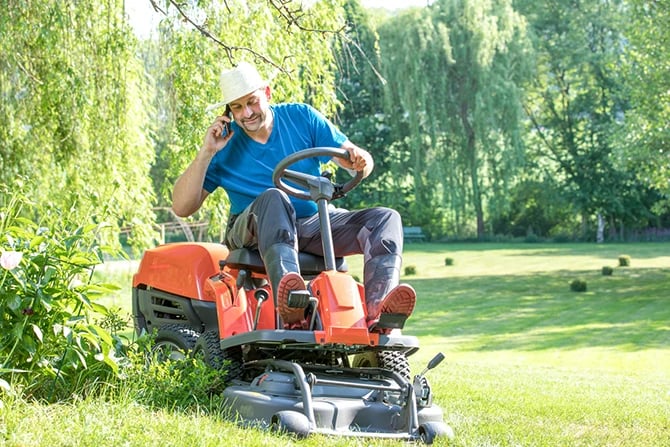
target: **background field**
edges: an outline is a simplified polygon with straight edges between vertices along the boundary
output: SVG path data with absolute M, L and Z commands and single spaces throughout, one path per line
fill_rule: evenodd
M 416 310 L 404 332 L 419 336 L 422 349 L 409 360 L 414 374 L 438 351 L 445 353 L 447 359 L 428 375 L 447 422 L 455 429 L 456 437 L 449 446 L 670 446 L 670 244 L 590 245 L 411 244 L 406 246 L 404 267 L 413 266 L 417 272 L 402 279 L 415 287 L 419 296 Z M 107 400 L 85 400 L 71 405 L 45 406 L 18 403 L 10 414 L 4 408 L 0 445 L 228 445 L 245 446 L 278 445 L 329 446 L 399 445 L 391 442 L 315 437 L 300 442 L 262 432 L 240 430 L 204 408 L 195 414 L 142 407 L 122 392 Z M 107 264 L 105 276 L 122 286 L 118 293 L 107 298 L 108 304 L 129 307 L 130 277 L 135 265 Z M 571 292 L 569 283 L 577 277 L 586 280 L 589 289 L 582 293 Z M 349 258 L 350 272 L 360 276 L 361 257 Z M 632 259 L 630 267 L 618 267 L 618 256 L 626 254 Z M 603 265 L 615 268 L 612 276 L 601 275 Z M 445 266 L 445 257 L 453 258 L 453 266 Z

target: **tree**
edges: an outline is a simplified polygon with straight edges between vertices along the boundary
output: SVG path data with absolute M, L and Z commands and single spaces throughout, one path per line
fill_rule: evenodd
M 626 113 L 625 130 L 618 135 L 624 143 L 626 158 L 638 174 L 638 180 L 662 194 L 665 198 L 655 203 L 657 210 L 661 211 L 670 209 L 670 96 L 670 82 L 668 62 L 670 58 L 670 2 L 666 0 L 651 1 L 645 0 L 631 0 L 626 30 L 629 44 L 626 48 L 625 82 L 630 93 L 631 109 Z
M 581 2 L 567 2 L 555 0 L 541 3 L 517 1 L 519 9 L 528 16 L 534 32 L 539 71 L 534 88 L 530 92 L 526 109 L 533 128 L 530 134 L 531 146 L 539 151 L 538 157 L 550 160 L 554 164 L 547 173 L 559 180 L 565 195 L 576 207 L 583 220 L 582 238 L 589 237 L 588 220 L 600 213 L 607 221 L 625 223 L 628 209 L 643 207 L 643 202 L 637 199 L 640 186 L 631 177 L 629 167 L 621 157 L 620 145 L 613 136 L 618 133 L 629 107 L 619 68 L 623 63 L 623 50 L 626 40 L 622 34 L 625 9 L 621 1 Z
M 151 204 L 154 196 L 147 172 L 153 159 L 153 149 L 146 135 L 149 127 L 144 79 L 134 54 L 134 38 L 124 18 L 123 0 L 112 0 L 101 2 L 64 2 L 49 0 L 36 5 L 22 2 L 11 2 L 0 8 L 0 89 L 0 141 L 0 177 L 4 183 L 17 186 L 21 182 L 31 184 L 37 211 L 49 205 L 71 212 L 82 221 L 107 221 L 114 230 L 132 224 L 137 230 L 134 234 L 138 243 L 146 243 L 151 236 Z M 105 235 L 111 243 L 116 239 L 117 230 Z
M 517 170 L 523 164 L 521 88 L 529 73 L 531 51 L 525 36 L 525 21 L 512 8 L 511 1 L 493 2 L 482 0 L 441 0 L 428 8 L 412 10 L 386 22 L 379 30 L 384 75 L 389 81 L 387 92 L 388 114 L 395 118 L 392 127 L 398 134 L 398 140 L 411 155 L 408 170 L 414 190 L 413 220 L 427 226 L 436 216 L 436 208 L 446 213 L 452 231 L 461 235 L 468 232 L 467 222 L 474 216 L 474 231 L 479 238 L 485 234 L 485 209 L 487 205 L 493 210 L 504 207 L 505 193 Z

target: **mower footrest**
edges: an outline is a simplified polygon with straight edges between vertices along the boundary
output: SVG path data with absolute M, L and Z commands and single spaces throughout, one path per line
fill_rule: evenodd
M 376 328 L 383 329 L 402 329 L 409 315 L 397 313 L 382 313 L 378 321 L 375 325 Z

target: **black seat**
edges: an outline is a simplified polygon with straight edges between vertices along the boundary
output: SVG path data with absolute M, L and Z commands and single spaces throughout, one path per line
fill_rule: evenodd
M 265 268 L 258 251 L 244 248 L 231 250 L 225 264 L 232 268 L 243 270 L 247 269 L 257 273 L 265 273 Z M 323 257 L 309 253 L 303 252 L 299 252 L 299 263 L 302 276 L 314 276 L 325 270 L 325 262 Z M 344 257 L 335 257 L 336 271 L 344 272 L 349 271 Z

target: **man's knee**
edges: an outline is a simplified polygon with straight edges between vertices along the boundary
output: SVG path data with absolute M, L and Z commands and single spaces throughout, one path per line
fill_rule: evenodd
M 290 199 L 286 193 L 276 188 L 270 188 L 259 195 L 255 201 L 261 203 L 266 203 L 276 205 L 281 204 L 285 204 L 291 205 Z
M 388 228 L 398 229 L 402 229 L 402 218 L 399 212 L 394 209 L 383 207 L 376 207 L 372 209 L 375 211 L 376 218 L 375 220 Z

